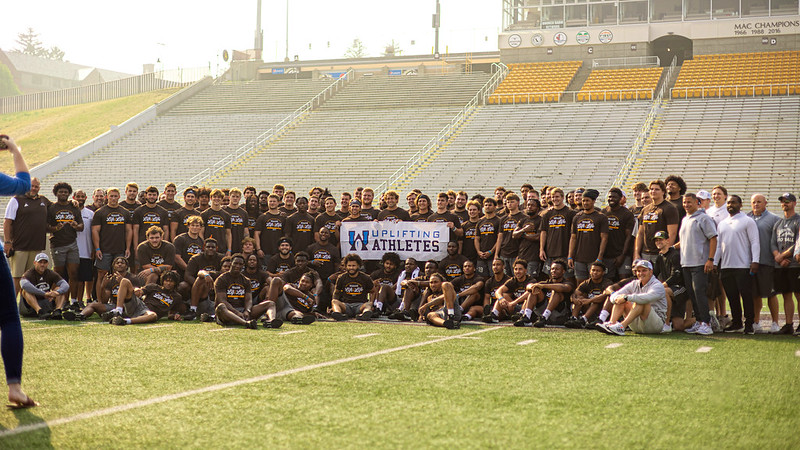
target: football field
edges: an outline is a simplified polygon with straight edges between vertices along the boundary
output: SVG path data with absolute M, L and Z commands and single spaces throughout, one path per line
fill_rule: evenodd
M 592 331 L 555 328 L 540 329 L 464 324 L 460 330 L 447 330 L 423 325 L 321 321 L 307 326 L 285 324 L 283 328 L 250 330 L 220 327 L 212 323 L 176 323 L 163 320 L 151 325 L 118 327 L 91 320 L 83 323 L 23 321 L 26 346 L 23 386 L 42 405 L 29 410 L 0 410 L 0 448 L 248 448 L 273 446 L 299 448 L 395 448 L 399 447 L 520 448 L 800 448 L 800 338 L 791 336 L 692 336 L 682 333 L 654 336 L 611 336 Z

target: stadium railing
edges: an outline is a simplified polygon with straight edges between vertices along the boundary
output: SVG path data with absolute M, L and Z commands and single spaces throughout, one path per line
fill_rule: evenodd
M 178 192 L 189 186 L 199 186 L 215 175 L 281 135 L 294 123 L 322 104 L 353 79 L 355 73 L 353 69 L 349 70 L 310 100 L 290 114 L 271 128 L 233 152 L 222 158 L 187 181 L 178 186 Z
M 391 175 L 388 179 L 378 186 L 377 192 L 384 192 L 404 177 L 408 171 L 422 162 L 430 154 L 444 144 L 461 125 L 474 111 L 480 105 L 485 104 L 490 95 L 509 73 L 509 67 L 502 63 L 492 63 L 493 75 L 467 104 L 454 117 L 446 126 L 419 151 L 415 154 Z
M 787 96 L 800 94 L 800 83 L 781 83 L 779 84 L 754 84 L 732 85 L 704 86 L 677 87 L 671 89 L 671 98 L 675 99 L 692 98 L 710 98 L 731 97 L 735 98 L 744 97 L 773 96 Z

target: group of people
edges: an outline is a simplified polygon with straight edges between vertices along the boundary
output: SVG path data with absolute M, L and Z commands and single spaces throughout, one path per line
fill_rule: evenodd
M 744 212 L 742 199 L 720 186 L 690 194 L 679 175 L 634 186 L 632 200 L 618 187 L 606 192 L 604 209 L 596 206 L 601 193 L 594 189 L 565 190 L 547 186 L 538 190 L 527 184 L 514 193 L 499 186 L 490 197 L 448 190 L 432 198 L 416 189 L 406 195 L 407 209 L 400 207 L 400 193 L 390 190 L 377 195 L 370 187 L 342 193 L 338 201 L 326 188 L 314 187 L 305 196 L 275 184 L 271 190 L 186 188 L 179 203 L 175 184 L 141 189 L 133 182 L 123 188 L 96 189 L 89 195 L 62 182 L 53 187 L 54 203 L 39 194 L 39 181 L 33 178 L 30 191 L 12 198 L 5 213 L 5 242 L 22 314 L 47 319 L 85 320 L 95 314 L 116 325 L 151 322 L 166 317 L 176 320 L 199 320 L 256 328 L 259 319 L 271 329 L 287 321 L 307 325 L 321 318 L 371 320 L 384 315 L 390 320 L 421 321 L 456 329 L 463 320 L 512 321 L 515 326 L 590 328 L 613 334 L 681 331 L 706 335 L 721 331 L 751 334 L 761 331 L 759 317 L 765 297 L 772 317 L 769 332 L 800 335 L 800 327 L 793 329 L 794 298 L 800 300 L 800 246 L 795 246 L 800 222 L 793 193 L 779 196 L 780 216 L 767 211 L 767 198 L 753 193 L 750 212 Z M 341 254 L 338 231 L 345 221 L 385 221 L 444 222 L 450 231 L 446 257 L 438 261 L 402 260 L 396 252 L 386 252 L 380 261 L 362 261 L 357 254 Z M 785 323 L 779 325 L 777 292 L 784 296 Z M 50 237 L 50 256 L 45 251 L 47 233 Z

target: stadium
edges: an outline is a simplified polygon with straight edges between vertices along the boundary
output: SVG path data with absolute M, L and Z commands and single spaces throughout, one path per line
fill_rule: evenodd
M 752 194 L 763 193 L 771 211 L 780 216 L 783 193 L 800 194 L 800 5 L 797 0 L 502 0 L 502 25 L 494 51 L 309 60 L 264 61 L 257 37 L 253 50 L 231 51 L 230 65 L 216 77 L 203 70 L 178 76 L 156 71 L 128 78 L 95 69 L 78 85 L 0 97 L 0 133 L 12 136 L 21 146 L 45 197 L 61 182 L 90 193 L 135 182 L 142 188 L 175 183 L 179 202 L 186 188 L 271 190 L 278 183 L 301 196 L 318 186 L 335 197 L 360 187 L 373 187 L 376 200 L 389 190 L 404 196 L 414 189 L 431 196 L 451 190 L 493 198 L 498 185 L 518 193 L 522 185 L 598 190 L 600 207 L 612 187 L 621 189 L 632 207 L 635 184 L 679 175 L 690 193 L 721 186 L 744 199 L 743 213 Z M 248 330 L 195 321 L 113 328 L 96 317 L 80 322 L 22 319 L 26 344 L 24 386 L 41 407 L 0 412 L 0 448 L 197 447 L 458 447 L 799 448 L 800 342 L 797 336 L 722 334 L 705 337 L 678 332 L 620 337 L 556 326 L 525 328 L 466 321 L 455 331 L 414 323 L 321 319 L 309 326 L 288 323 L 282 330 Z M 39 64 L 16 52 L 0 51 L 0 60 L 19 87 L 32 86 Z M 772 321 L 766 306 L 755 313 L 766 330 Z M 793 305 L 791 294 L 776 306 L 787 323 L 785 302 Z M 9 157 L 2 171 L 14 171 Z

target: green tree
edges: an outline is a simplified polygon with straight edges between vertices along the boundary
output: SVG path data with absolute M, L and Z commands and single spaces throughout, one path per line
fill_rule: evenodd
M 399 43 L 393 39 L 389 44 L 387 44 L 383 53 L 383 56 L 388 57 L 394 56 L 398 56 L 402 55 L 402 50 L 400 47 Z
M 11 73 L 9 69 L 4 64 L 0 63 L 0 97 L 5 97 L 10 96 L 19 95 L 22 93 L 17 86 L 14 81 Z
M 44 48 L 42 42 L 38 40 L 39 34 L 32 28 L 28 28 L 26 32 L 19 33 L 16 41 L 19 46 L 17 50 L 22 53 L 43 58 L 63 61 L 65 53 L 58 46 L 52 46 L 48 49 Z
M 366 50 L 362 42 L 359 38 L 355 38 L 351 46 L 347 50 L 344 55 L 347 58 L 362 58 L 366 56 Z

